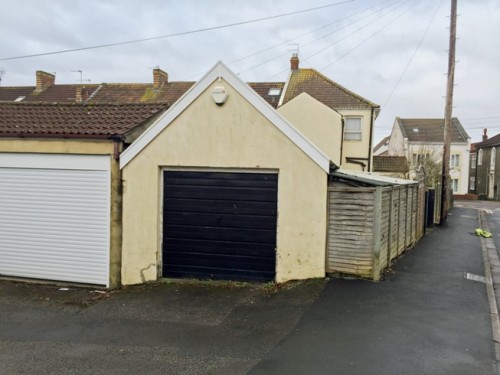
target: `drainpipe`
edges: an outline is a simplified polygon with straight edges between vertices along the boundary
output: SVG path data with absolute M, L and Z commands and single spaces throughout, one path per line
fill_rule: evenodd
M 341 119 L 341 139 L 340 154 L 340 158 L 339 162 L 341 166 L 343 163 L 343 151 L 344 137 L 345 123 L 344 116 L 342 116 Z
M 371 107 L 371 111 L 370 128 L 370 137 L 369 144 L 368 163 L 368 172 L 371 172 L 371 168 L 372 152 L 373 131 L 374 121 L 374 109 L 375 108 Z
M 123 141 L 123 137 L 118 135 L 115 135 L 110 137 L 113 141 L 113 156 L 114 160 L 118 161 L 120 157 L 120 145 L 121 145 Z

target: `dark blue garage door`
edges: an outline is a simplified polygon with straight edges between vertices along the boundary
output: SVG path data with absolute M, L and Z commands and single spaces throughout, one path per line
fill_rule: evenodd
M 275 278 L 276 256 L 277 195 L 278 175 L 269 173 L 239 173 L 176 171 L 164 171 L 163 229 L 163 277 L 191 277 L 195 278 L 256 281 L 271 281 Z

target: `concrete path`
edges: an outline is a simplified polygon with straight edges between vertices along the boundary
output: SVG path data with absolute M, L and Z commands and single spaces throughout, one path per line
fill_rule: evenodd
M 493 374 L 495 366 L 491 322 L 485 284 L 464 278 L 464 274 L 484 275 L 481 246 L 480 240 L 470 233 L 478 226 L 476 209 L 454 208 L 449 217 L 449 225 L 445 228 L 437 228 L 421 240 L 417 247 L 398 260 L 393 273 L 380 283 L 352 280 L 331 280 L 314 304 L 303 316 L 296 329 L 253 369 L 252 374 L 445 374 Z

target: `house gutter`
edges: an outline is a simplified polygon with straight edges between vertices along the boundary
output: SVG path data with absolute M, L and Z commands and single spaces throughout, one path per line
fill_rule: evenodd
M 97 134 L 59 134 L 55 133 L 51 134 L 45 133 L 13 134 L 0 134 L 0 138 L 40 138 L 63 139 L 87 139 L 104 140 L 108 140 L 113 139 L 114 135 Z

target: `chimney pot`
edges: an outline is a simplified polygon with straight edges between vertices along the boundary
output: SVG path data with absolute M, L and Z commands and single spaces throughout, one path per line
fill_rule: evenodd
M 168 73 L 158 68 L 154 68 L 156 69 L 153 69 L 153 86 L 154 88 L 158 88 L 162 86 L 166 83 L 168 82 Z
M 484 128 L 483 133 L 482 140 L 485 141 L 488 139 L 487 130 L 487 128 Z
M 299 60 L 298 55 L 297 53 L 293 53 L 291 58 L 290 61 L 291 66 L 291 70 L 298 70 L 299 68 Z
M 55 81 L 55 75 L 42 71 L 38 70 L 40 71 L 36 71 L 36 91 L 40 92 L 44 90 L 53 85 L 54 85 Z

